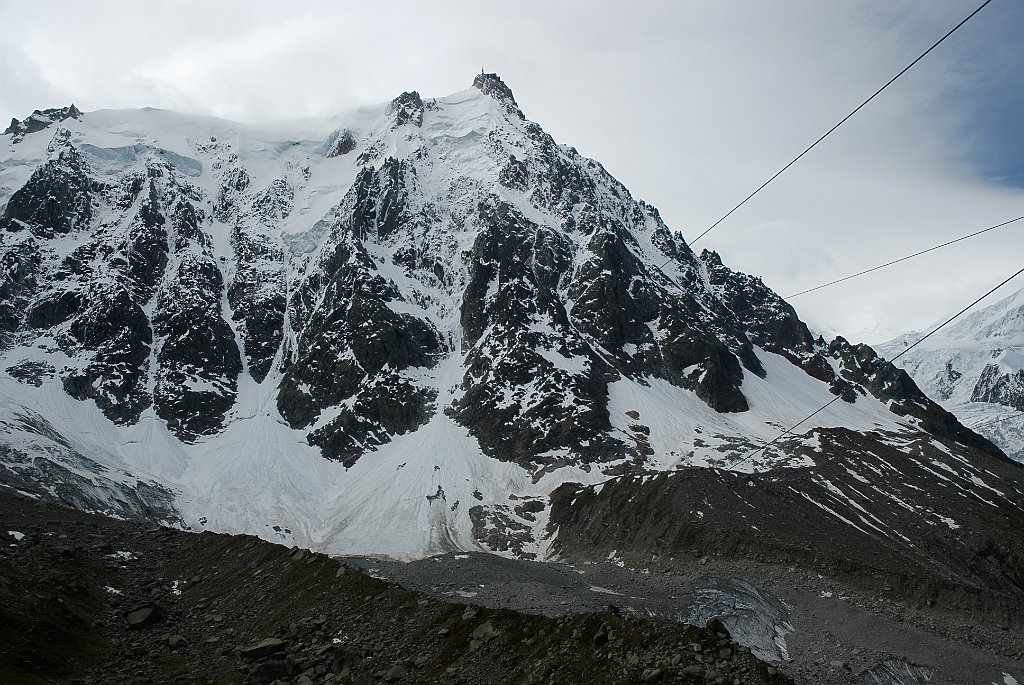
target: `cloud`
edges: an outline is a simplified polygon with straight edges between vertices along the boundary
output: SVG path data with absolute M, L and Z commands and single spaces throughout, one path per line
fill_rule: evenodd
M 39 67 L 19 45 L 0 42 L 0 80 L 4 85 L 1 97 L 7 97 L 11 94 L 31 93 L 33 98 L 38 97 L 40 101 L 47 102 L 59 99 L 62 95 L 44 77 Z M 20 118 L 40 105 L 19 109 L 3 108 L 11 114 L 3 122 L 8 121 L 16 115 Z

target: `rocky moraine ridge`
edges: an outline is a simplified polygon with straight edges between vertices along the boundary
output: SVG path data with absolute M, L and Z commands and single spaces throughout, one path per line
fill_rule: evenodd
M 368 576 L 323 555 L 270 544 L 251 537 L 188 533 L 90 516 L 62 507 L 0 493 L 0 519 L 11 529 L 0 552 L 0 585 L 6 597 L 0 608 L 0 682 L 21 684 L 222 683 L 282 684 L 459 683 L 467 684 L 576 682 L 599 683 L 702 683 L 740 679 L 752 685 L 780 685 L 793 682 L 734 642 L 720 624 L 701 628 L 660 620 L 638 620 L 607 611 L 573 615 L 545 616 L 448 602 Z

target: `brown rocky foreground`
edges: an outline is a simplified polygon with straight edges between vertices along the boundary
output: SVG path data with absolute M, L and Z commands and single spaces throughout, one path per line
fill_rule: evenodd
M 267 543 L 253 537 L 190 533 L 109 519 L 0 492 L 0 518 L 5 541 L 0 558 L 0 683 L 273 683 L 722 683 L 767 684 L 792 682 L 732 640 L 721 625 L 700 628 L 660 619 L 641 619 L 606 611 L 555 617 L 448 602 L 367 576 L 327 556 Z

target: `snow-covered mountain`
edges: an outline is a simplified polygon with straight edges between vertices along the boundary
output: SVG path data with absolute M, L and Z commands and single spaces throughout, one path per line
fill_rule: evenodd
M 897 447 L 929 458 L 919 477 L 967 498 L 968 520 L 985 519 L 986 506 L 1013 507 L 1021 492 L 1019 470 L 866 346 L 813 338 L 794 310 L 758 279 L 732 271 L 712 251 L 695 254 L 650 205 L 636 199 L 598 163 L 555 141 L 521 112 L 508 87 L 494 74 L 480 74 L 468 90 L 432 100 L 406 92 L 389 103 L 329 119 L 255 126 L 158 110 L 50 110 L 13 124 L 0 148 L 0 426 L 0 474 L 7 486 L 117 515 L 175 520 L 190 527 L 249 533 L 324 550 L 412 558 L 452 549 L 480 549 L 530 557 L 554 554 L 562 523 L 551 519 L 551 493 L 567 482 L 579 487 L 667 472 L 790 474 L 790 489 L 818 505 L 819 516 L 903 544 L 898 523 L 883 523 L 842 488 L 871 482 L 881 493 L 896 476 L 883 464 L 821 477 L 818 467 L 843 455 L 842 429 L 857 436 L 858 449 L 876 459 Z M 936 511 L 917 487 L 882 500 L 926 529 L 960 517 L 961 511 Z M 751 452 L 838 395 L 842 398 L 762 454 Z
M 996 303 L 968 314 L 911 350 L 896 363 L 905 369 L 925 392 L 970 426 L 1002 448 L 1006 454 L 1024 463 L 1024 289 Z M 877 347 L 882 356 L 892 357 L 921 338 L 925 332 L 909 332 Z

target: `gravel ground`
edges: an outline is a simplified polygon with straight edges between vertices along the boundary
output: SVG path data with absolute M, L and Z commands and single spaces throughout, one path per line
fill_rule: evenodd
M 946 612 L 938 607 L 910 607 L 847 590 L 821 576 L 767 566 L 750 565 L 740 568 L 711 559 L 693 569 L 693 574 L 636 572 L 611 563 L 574 565 L 511 560 L 484 553 L 446 555 L 410 563 L 364 558 L 346 558 L 346 562 L 375 575 L 439 597 L 554 616 L 607 609 L 702 623 L 717 614 L 736 639 L 802 685 L 865 683 L 980 685 L 1011 685 L 1009 677 L 1024 683 L 1024 633 L 1019 620 L 996 625 L 972 619 L 968 614 Z

